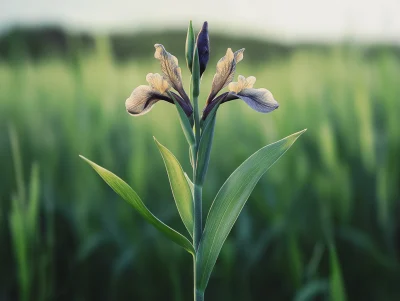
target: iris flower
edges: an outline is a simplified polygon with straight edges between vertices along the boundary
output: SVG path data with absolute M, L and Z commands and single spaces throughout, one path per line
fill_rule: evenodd
M 125 103 L 127 111 L 133 116 L 137 116 L 145 114 L 160 100 L 179 105 L 183 110 L 187 116 L 192 118 L 193 108 L 189 98 L 183 87 L 182 80 L 181 69 L 178 64 L 178 59 L 174 56 L 165 50 L 164 46 L 160 44 L 155 44 L 155 58 L 159 60 L 161 65 L 162 75 L 150 73 L 145 77 L 149 85 L 142 85 L 133 90 L 130 96 Z M 207 98 L 205 107 L 202 118 L 205 119 L 214 107 L 226 102 L 236 99 L 240 99 L 244 101 L 253 109 L 259 112 L 268 113 L 279 107 L 271 92 L 263 88 L 253 88 L 256 78 L 253 76 L 246 78 L 240 75 L 237 82 L 232 82 L 236 71 L 236 66 L 243 58 L 244 48 L 234 52 L 229 47 L 224 57 L 219 60 L 217 64 L 216 72 L 213 79 L 210 93 Z M 200 76 L 205 71 L 209 58 L 210 46 L 208 32 L 208 23 L 204 22 L 202 29 L 197 36 L 196 43 L 198 49 L 200 70 Z M 218 95 L 219 92 L 228 86 L 229 91 Z
M 125 103 L 126 109 L 128 113 L 134 116 L 139 116 L 145 114 L 150 111 L 154 104 L 161 100 L 174 104 L 174 100 L 180 105 L 188 117 L 192 115 L 193 109 L 188 96 L 183 88 L 181 72 L 181 68 L 179 67 L 177 58 L 166 51 L 162 44 L 156 44 L 155 58 L 159 60 L 160 62 L 163 75 L 150 73 L 146 75 L 146 79 L 149 85 L 141 85 L 133 90 L 133 91 Z M 172 87 L 177 93 L 170 91 Z
M 241 99 L 247 103 L 250 107 L 259 112 L 268 113 L 278 108 L 279 105 L 273 96 L 271 92 L 263 88 L 258 89 L 252 88 L 257 79 L 253 76 L 246 78 L 243 76 L 239 75 L 238 82 L 232 82 L 235 72 L 237 63 L 239 63 L 243 58 L 244 49 L 239 50 L 234 53 L 228 48 L 225 56 L 221 58 L 217 64 L 217 70 L 212 83 L 212 88 L 207 100 L 203 115 L 204 120 L 215 106 L 236 99 Z M 216 95 L 227 85 L 230 91 L 223 93 L 218 96 Z

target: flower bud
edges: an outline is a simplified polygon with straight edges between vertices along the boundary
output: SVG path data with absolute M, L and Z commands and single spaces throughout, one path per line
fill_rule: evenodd
M 206 68 L 207 64 L 209 60 L 210 46 L 208 30 L 208 21 L 204 22 L 203 26 L 197 37 L 196 45 L 197 45 L 198 52 L 199 56 L 200 72 L 200 76 L 202 75 Z

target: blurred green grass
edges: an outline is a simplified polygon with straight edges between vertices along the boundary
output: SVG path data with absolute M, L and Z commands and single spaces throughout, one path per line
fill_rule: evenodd
M 400 59 L 395 52 L 383 48 L 370 57 L 361 46 L 337 45 L 324 50 L 295 48 L 280 58 L 257 62 L 257 54 L 263 59 L 265 49 L 250 48 L 251 60 L 247 57 L 238 65 L 237 74 L 257 76 L 256 87 L 268 87 L 280 104 L 280 109 L 266 116 L 253 111 L 240 101 L 224 104 L 219 110 L 210 168 L 204 191 L 205 213 L 219 188 L 232 171 L 246 158 L 259 148 L 304 128 L 309 130 L 285 156 L 260 181 L 226 243 L 206 293 L 207 300 L 400 300 L 398 281 L 400 277 L 399 255 L 400 143 L 398 116 L 400 109 Z M 153 135 L 178 157 L 187 172 L 190 166 L 187 147 L 174 107 L 165 103 L 158 103 L 150 113 L 140 118 L 133 118 L 125 112 L 124 101 L 134 87 L 144 83 L 147 72 L 160 72 L 149 37 L 147 57 L 118 61 L 114 56 L 110 39 L 98 36 L 91 51 L 71 50 L 65 58 L 50 56 L 33 61 L 21 49 L 0 62 L 0 255 L 2 259 L 0 273 L 0 300 L 190 300 L 192 293 L 191 257 L 163 238 L 112 192 L 79 158 L 81 154 L 112 171 L 130 183 L 154 213 L 168 224 L 185 233 L 176 211 L 162 160 L 153 141 Z M 211 62 L 203 79 L 202 94 L 206 98 L 215 69 Z M 183 48 L 177 53 L 188 90 L 189 73 L 184 67 Z M 212 55 L 213 63 L 225 54 L 217 49 Z

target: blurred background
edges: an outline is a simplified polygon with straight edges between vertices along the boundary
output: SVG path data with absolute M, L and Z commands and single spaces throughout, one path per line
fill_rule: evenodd
M 219 110 L 210 167 L 204 190 L 204 219 L 215 195 L 230 173 L 251 154 L 263 146 L 305 128 L 309 129 L 279 162 L 271 168 L 256 187 L 223 248 L 206 292 L 206 300 L 331 300 L 400 301 L 400 137 L 399 133 L 400 93 L 400 3 L 395 0 L 369 1 L 276 1 L 151 1 L 50 1 L 2 0 L 0 15 L 0 301 L 89 300 L 192 300 L 192 259 L 186 252 L 164 238 L 111 190 L 77 155 L 82 154 L 125 179 L 159 218 L 181 232 L 185 232 L 174 204 L 163 162 L 153 141 L 153 135 L 176 155 L 186 171 L 190 170 L 187 146 L 174 107 L 166 103 L 158 103 L 150 113 L 138 119 L 126 114 L 124 102 L 134 88 L 145 83 L 146 73 L 161 71 L 153 56 L 155 43 L 161 43 L 179 59 L 187 90 L 190 74 L 185 66 L 184 46 L 188 22 L 191 18 L 197 31 L 206 19 L 210 27 L 211 59 L 202 81 L 203 106 L 215 71 L 215 63 L 225 54 L 226 48 L 246 48 L 244 59 L 238 66 L 236 75 L 257 76 L 257 86 L 271 89 L 281 108 L 268 115 L 257 113 L 240 101 L 224 104 Z

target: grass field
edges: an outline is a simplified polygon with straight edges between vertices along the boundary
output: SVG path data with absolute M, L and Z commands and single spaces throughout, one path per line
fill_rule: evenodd
M 219 188 L 234 169 L 251 154 L 263 146 L 305 128 L 309 129 L 295 145 L 262 179 L 255 189 L 223 249 L 206 294 L 206 300 L 273 300 L 391 301 L 400 300 L 399 280 L 400 276 L 400 137 L 399 133 L 400 91 L 400 57 L 393 51 L 382 49 L 370 57 L 358 46 L 333 46 L 326 51 L 299 49 L 279 59 L 257 62 L 246 57 L 238 66 L 237 74 L 257 76 L 256 87 L 270 88 L 281 107 L 269 115 L 258 114 L 239 101 L 224 104 L 219 110 L 210 168 L 204 190 L 205 214 Z M 184 228 L 175 208 L 163 162 L 153 141 L 153 135 L 178 157 L 186 171 L 190 166 L 186 142 L 181 130 L 175 108 L 168 103 L 159 103 L 149 114 L 135 119 L 125 112 L 124 101 L 134 87 L 144 83 L 147 72 L 160 72 L 150 43 L 148 57 L 121 62 L 113 59 L 108 38 L 98 38 L 92 53 L 77 52 L 64 59 L 49 57 L 34 62 L 18 54 L 0 63 L 0 300 L 97 300 L 191 300 L 192 267 L 190 256 L 164 238 L 112 192 L 77 155 L 83 155 L 117 174 L 131 184 L 151 210 L 166 223 L 183 232 Z M 206 97 L 215 69 L 211 62 L 203 78 L 202 96 Z M 190 74 L 184 67 L 183 46 L 179 57 L 187 89 Z M 213 63 L 225 54 L 212 52 Z

